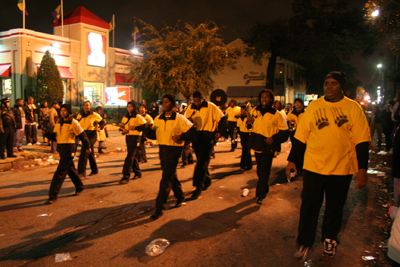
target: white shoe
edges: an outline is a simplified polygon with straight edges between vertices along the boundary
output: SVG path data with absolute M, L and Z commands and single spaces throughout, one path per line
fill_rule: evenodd
M 36 142 L 35 145 L 41 145 L 41 143 L 40 142 Z
M 27 146 L 32 146 L 32 143 L 27 143 Z

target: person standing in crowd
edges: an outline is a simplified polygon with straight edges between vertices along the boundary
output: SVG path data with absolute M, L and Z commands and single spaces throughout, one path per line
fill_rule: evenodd
M 35 106 L 33 97 L 28 97 L 27 101 L 24 106 L 24 110 L 26 118 L 25 131 L 26 139 L 28 147 L 29 146 L 34 144 L 39 145 L 41 144 L 37 140 L 37 130 L 36 115 L 35 117 L 36 111 L 36 106 Z
M 287 116 L 292 110 L 292 103 L 287 103 L 286 106 L 285 111 Z
M 392 175 L 394 182 L 394 205 L 396 206 L 400 206 L 400 199 L 399 195 L 400 185 L 400 127 L 398 124 L 393 131 L 393 144 L 392 165 Z M 398 114 L 393 117 L 396 121 L 400 121 L 400 114 L 396 113 Z
M 74 185 L 76 190 L 74 196 L 78 196 L 84 190 L 84 186 L 74 165 L 73 160 L 77 150 L 76 137 L 80 139 L 83 147 L 90 148 L 86 152 L 87 154 L 91 154 L 89 141 L 84 131 L 77 120 L 73 119 L 71 106 L 68 104 L 61 105 L 60 114 L 60 119 L 55 126 L 53 132 L 44 131 L 44 133 L 49 140 L 57 139 L 57 151 L 59 152 L 60 158 L 59 164 L 51 182 L 49 193 L 49 199 L 44 203 L 48 205 L 52 204 L 57 200 L 58 194 L 67 174 L 68 174 Z
M 180 207 L 185 198 L 182 189 L 181 185 L 177 177 L 176 167 L 182 152 L 184 141 L 193 139 L 196 135 L 196 130 L 192 123 L 183 116 L 173 110 L 175 103 L 175 96 L 171 94 L 165 94 L 162 99 L 164 113 L 154 119 L 154 127 L 149 132 L 149 138 L 153 139 L 157 139 L 159 146 L 159 153 L 161 165 L 163 171 L 158 194 L 156 200 L 156 209 L 155 213 L 151 215 L 151 219 L 155 220 L 162 216 L 165 209 L 164 204 L 166 203 L 171 190 L 174 192 L 174 195 L 177 200 L 174 207 Z
M 389 152 L 392 148 L 392 139 L 391 134 L 393 130 L 394 126 L 394 122 L 391 117 L 392 113 L 392 108 L 394 103 L 395 102 L 391 101 L 389 103 L 385 105 L 385 109 L 383 110 L 381 114 L 382 120 L 382 130 L 385 136 L 386 151 Z
M 300 157 L 304 157 L 304 165 L 303 190 L 301 196 L 302 202 L 300 212 L 299 231 L 297 239 L 298 249 L 294 255 L 297 260 L 305 260 L 315 240 L 320 209 L 325 197 L 325 212 L 322 227 L 321 240 L 324 244 L 324 255 L 331 258 L 335 255 L 338 242 L 338 233 L 340 232 L 344 206 L 353 174 L 357 173 L 355 180 L 356 186 L 359 190 L 368 183 L 367 171 L 369 152 L 370 133 L 367 121 L 362 109 L 358 103 L 344 96 L 343 91 L 346 85 L 346 78 L 343 72 L 334 71 L 327 74 L 324 85 L 325 96 L 313 101 L 308 107 L 297 128 L 288 160 L 286 171 L 287 179 L 291 179 L 291 171 L 297 172 L 296 163 Z
M 149 105 L 148 105 L 146 100 L 144 98 L 142 101 L 142 105 L 145 106 L 147 112 L 148 111 L 149 111 L 150 108 Z
M 39 111 L 39 129 L 42 128 L 40 129 L 46 128 L 48 124 L 49 110 L 48 103 L 47 101 L 43 101 L 40 106 Z M 43 135 L 43 143 L 46 143 L 46 139 Z
M 150 110 L 149 109 L 149 113 L 153 119 L 157 116 L 158 116 L 159 112 L 159 108 L 156 101 L 155 100 L 152 104 L 152 106 Z
M 302 115 L 303 117 L 305 111 L 304 107 L 304 103 L 303 99 L 299 98 L 296 98 L 294 104 L 295 108 L 291 110 L 291 111 L 287 116 L 287 121 L 289 128 L 289 134 L 291 142 L 293 142 L 293 138 L 295 134 L 297 126 L 302 118 Z
M 371 138 L 373 140 L 375 132 L 376 130 L 377 134 L 377 137 L 378 141 L 377 146 L 380 147 L 381 147 L 382 137 L 382 119 L 381 112 L 378 106 L 379 105 L 374 104 L 372 107 L 371 118 L 370 124 Z
M 193 147 L 195 151 L 197 162 L 194 172 L 193 179 L 193 186 L 197 188 L 192 193 L 191 199 L 197 199 L 201 194 L 205 190 L 211 185 L 212 181 L 208 168 L 210 160 L 210 154 L 213 148 L 215 142 L 215 138 L 221 134 L 217 132 L 218 128 L 218 124 L 223 115 L 219 108 L 214 104 L 205 100 L 204 99 L 201 92 L 197 91 L 193 93 L 193 104 L 188 107 L 186 114 L 186 118 L 194 124 L 197 130 L 197 136 L 193 142 Z
M 17 128 L 13 113 L 10 109 L 11 104 L 9 96 L 1 100 L 1 105 L 0 110 L 1 114 L 0 127 L 0 159 L 5 159 L 4 152 L 6 148 L 8 158 L 13 158 L 18 156 L 13 154 L 13 144 L 14 132 Z
M 267 195 L 269 191 L 269 184 L 268 184 L 270 175 L 272 162 L 275 155 L 282 143 L 288 139 L 288 128 L 282 115 L 274 108 L 272 106 L 274 102 L 274 94 L 272 90 L 268 89 L 265 89 L 260 92 L 258 97 L 259 101 L 259 105 L 252 109 L 251 114 L 252 119 L 247 121 L 247 123 L 252 125 L 252 132 L 249 139 L 249 143 L 248 147 L 254 150 L 255 152 L 257 164 L 257 171 L 258 181 L 256 189 L 256 203 L 261 205 L 263 200 Z
M 227 108 L 225 113 L 227 116 L 228 125 L 229 129 L 229 134 L 231 138 L 231 148 L 230 152 L 234 152 L 237 146 L 237 121 L 240 116 L 241 112 L 241 108 L 237 106 L 237 101 L 233 98 L 229 103 L 229 107 Z
M 145 147 L 145 142 L 147 139 L 144 133 L 142 133 L 140 143 L 137 149 L 137 155 L 136 153 L 137 159 L 137 161 L 140 163 L 146 163 L 147 161 L 147 157 Z M 151 116 L 148 114 L 147 113 L 146 107 L 143 105 L 141 107 L 140 105 L 139 111 L 140 115 L 146 120 L 146 124 L 151 126 L 153 124 L 153 120 Z
M 281 113 L 285 120 L 286 120 L 287 116 L 286 111 L 285 113 L 285 109 L 282 108 L 282 102 L 278 100 L 274 101 L 273 107 L 280 113 Z
M 100 115 L 103 120 L 104 124 L 104 125 L 103 129 L 98 128 L 97 131 L 98 150 L 98 153 L 102 154 L 103 152 L 104 154 L 103 149 L 106 149 L 105 141 L 108 136 L 107 131 L 106 133 L 107 129 L 106 122 L 107 114 L 104 112 L 102 103 L 99 103 L 94 111 L 95 112 Z
M 20 99 L 17 99 L 16 103 L 12 109 L 16 124 L 16 129 L 14 133 L 13 150 L 16 151 L 20 152 L 24 152 L 22 145 L 23 139 L 25 135 L 25 115 L 23 107 L 24 104 L 23 99 L 19 98 Z
M 137 179 L 142 177 L 141 171 L 136 157 L 137 149 L 138 145 L 140 144 L 140 140 L 146 124 L 146 120 L 140 115 L 138 113 L 136 106 L 136 102 L 132 99 L 127 106 L 127 111 L 125 115 L 122 119 L 121 125 L 121 133 L 126 134 L 127 154 L 123 167 L 123 176 L 119 183 L 122 184 L 126 184 L 129 182 L 130 174 L 130 170 L 132 169 L 135 175 L 132 179 Z
M 89 140 L 89 147 L 82 146 L 78 164 L 78 173 L 82 179 L 86 178 L 86 170 L 88 159 L 90 164 L 91 172 L 88 176 L 92 176 L 98 174 L 98 169 L 96 161 L 94 154 L 94 145 L 97 140 L 97 129 L 103 129 L 105 124 L 103 119 L 98 113 L 91 111 L 91 105 L 90 101 L 85 101 L 83 104 L 83 108 L 76 118 L 82 128 L 85 132 Z M 86 151 L 90 151 L 91 153 L 87 155 Z
M 247 127 L 247 119 L 246 106 L 242 105 L 241 108 L 241 114 L 237 122 L 237 128 L 238 126 L 241 141 L 242 151 L 241 159 L 240 164 L 240 169 L 241 171 L 250 170 L 252 169 L 252 162 L 250 150 L 247 146 L 250 134 L 250 130 Z
M 53 132 L 55 126 L 59 118 L 58 111 L 60 108 L 58 101 L 54 101 L 53 100 L 52 105 L 49 111 L 49 122 L 46 130 L 44 131 L 49 133 Z M 50 153 L 57 153 L 57 144 L 56 139 L 52 139 L 54 140 L 49 140 L 50 148 L 51 146 Z
M 191 145 L 191 141 L 185 140 L 184 143 L 181 159 L 182 159 L 182 163 L 181 167 L 183 168 L 187 165 L 193 164 L 194 162 L 192 150 Z M 181 108 L 182 109 L 178 112 L 182 115 L 185 116 L 187 109 L 189 103 L 182 103 Z

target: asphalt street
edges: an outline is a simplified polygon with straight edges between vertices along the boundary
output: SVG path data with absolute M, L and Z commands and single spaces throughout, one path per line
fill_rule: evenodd
M 255 204 L 255 189 L 257 182 L 256 167 L 243 173 L 238 171 L 241 151 L 240 147 L 234 152 L 229 152 L 230 146 L 227 141 L 216 145 L 216 158 L 211 160 L 210 167 L 213 183 L 198 200 L 185 202 L 181 208 L 167 209 L 162 217 L 154 222 L 148 218 L 155 210 L 155 201 L 161 176 L 161 172 L 157 146 L 147 149 L 148 162 L 141 164 L 143 178 L 130 181 L 127 185 L 120 185 L 123 161 L 127 153 L 123 151 L 97 156 L 100 173 L 83 181 L 86 188 L 80 196 L 72 196 L 75 190 L 70 178 L 66 178 L 57 201 L 52 205 L 43 205 L 48 197 L 48 190 L 56 165 L 17 169 L 12 171 L 0 172 L 0 266 L 108 266 L 304 266 L 303 263 L 295 263 L 293 256 L 295 250 L 302 184 L 301 177 L 289 184 L 284 173 L 290 143 L 283 143 L 281 154 L 274 160 L 270 183 L 270 191 L 262 206 Z M 313 260 L 313 266 L 370 266 L 370 262 L 364 262 L 361 257 L 368 254 L 378 255 L 375 244 L 379 241 L 378 215 L 385 216 L 382 208 L 376 205 L 376 188 L 379 183 L 377 177 L 371 176 L 369 185 L 361 191 L 356 190 L 353 181 L 344 213 L 342 230 L 336 257 L 328 259 L 322 257 L 323 245 L 317 242 L 309 258 Z M 152 257 L 145 254 L 145 247 L 155 238 L 165 238 L 172 243 L 160 256 Z M 183 168 L 178 167 L 178 177 L 186 194 L 191 194 L 194 164 Z M 71 260 L 55 264 L 55 254 L 69 253 Z M 175 202 L 172 192 L 167 206 L 172 208 Z M 241 196 L 244 187 L 251 191 L 247 197 Z

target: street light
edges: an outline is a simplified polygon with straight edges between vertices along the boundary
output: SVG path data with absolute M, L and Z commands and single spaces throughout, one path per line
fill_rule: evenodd
M 379 12 L 380 14 L 379 9 L 376 10 L 371 13 L 372 18 L 373 17 L 375 17 L 379 16 Z
M 377 65 L 377 69 L 378 67 L 379 69 L 383 67 L 383 65 L 381 63 Z
M 136 55 L 137 54 L 139 54 L 139 51 L 136 47 L 132 49 L 131 52 Z

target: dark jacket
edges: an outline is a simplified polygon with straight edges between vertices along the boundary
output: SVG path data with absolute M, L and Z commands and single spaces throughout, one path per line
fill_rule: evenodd
M 21 117 L 22 119 L 21 112 L 18 105 L 14 105 L 14 107 L 12 107 L 12 111 L 15 119 L 16 125 L 16 129 L 22 129 L 22 124 Z
M 26 102 L 23 107 L 25 112 L 26 119 L 26 123 L 35 123 L 36 121 L 36 116 L 35 118 L 36 110 L 36 109 L 31 110 L 31 109 Z
M 4 128 L 7 127 L 12 127 L 15 131 L 16 129 L 16 125 L 13 113 L 10 109 L 8 109 L 2 105 L 1 106 L 0 111 L 1 115 L 0 122 L 0 133 L 4 133 Z

